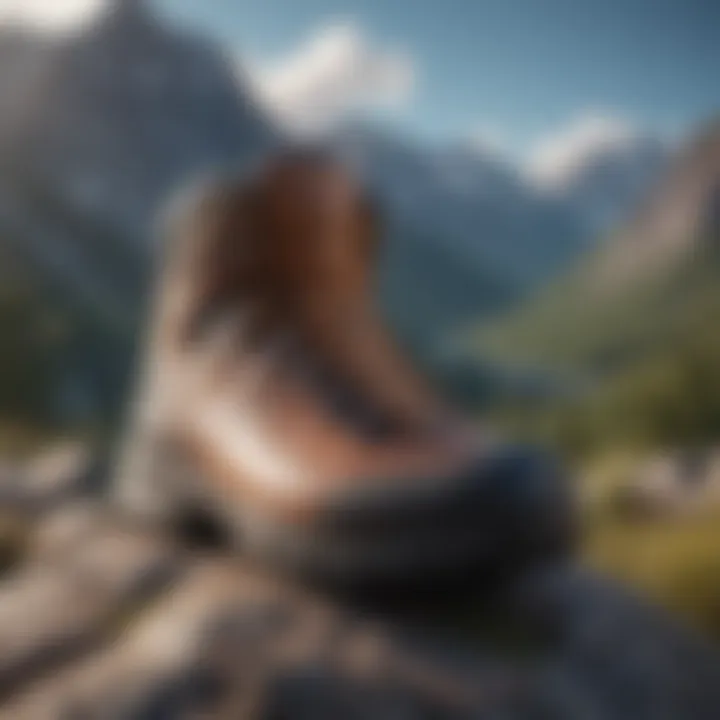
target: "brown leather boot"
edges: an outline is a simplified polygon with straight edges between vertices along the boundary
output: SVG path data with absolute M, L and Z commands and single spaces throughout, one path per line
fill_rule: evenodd
M 493 445 L 445 406 L 403 357 L 380 323 L 371 300 L 370 278 L 376 258 L 378 230 L 372 208 L 345 170 L 326 158 L 298 154 L 278 159 L 247 180 L 219 183 L 199 195 L 173 223 L 135 419 L 118 487 L 121 500 L 138 512 L 176 519 L 200 506 L 236 530 L 245 550 L 301 572 L 342 581 L 371 583 L 502 568 L 567 549 L 570 512 L 563 485 L 549 461 L 530 452 Z

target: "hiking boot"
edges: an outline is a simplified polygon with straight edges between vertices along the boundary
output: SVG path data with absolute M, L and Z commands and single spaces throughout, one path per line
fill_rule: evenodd
M 348 583 L 389 584 L 459 573 L 477 575 L 564 554 L 571 544 L 571 509 L 563 480 L 549 458 L 530 450 L 499 445 L 455 413 L 433 391 L 392 340 L 373 306 L 371 280 L 377 257 L 379 228 L 374 210 L 348 173 L 329 159 L 296 155 L 282 157 L 247 179 L 215 182 L 174 214 L 131 432 L 117 485 L 119 499 L 134 512 L 175 523 L 200 509 L 229 529 L 245 552 L 302 574 Z

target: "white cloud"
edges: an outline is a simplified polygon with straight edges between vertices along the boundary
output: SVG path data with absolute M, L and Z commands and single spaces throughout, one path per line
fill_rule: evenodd
M 323 26 L 293 51 L 271 63 L 250 68 L 250 75 L 262 100 L 288 128 L 303 132 L 311 132 L 326 129 L 338 120 L 356 111 L 371 109 L 390 109 L 402 107 L 409 101 L 414 87 L 415 71 L 412 58 L 401 49 L 378 47 L 353 23 L 345 22 Z
M 32 26 L 37 29 L 54 31 L 68 29 L 79 25 L 94 17 L 108 5 L 107 0 L 0 0 L 0 21 Z
M 612 114 L 597 112 L 584 112 L 539 141 L 531 152 L 526 165 L 526 171 L 531 180 L 543 187 L 552 188 L 561 186 L 572 176 L 576 169 L 598 154 L 613 150 L 619 150 L 635 143 L 640 136 L 638 129 L 631 123 Z

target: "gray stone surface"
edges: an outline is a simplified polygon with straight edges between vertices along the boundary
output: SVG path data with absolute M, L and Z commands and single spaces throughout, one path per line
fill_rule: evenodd
M 191 549 L 127 523 L 98 501 L 69 493 L 62 502 L 24 519 L 24 539 L 15 565 L 0 578 L 0 720 L 268 719 L 273 720 L 408 720 L 477 718 L 483 720 L 714 720 L 720 717 L 720 664 L 716 650 L 658 610 L 606 580 L 571 566 L 537 573 L 515 589 L 508 617 L 519 616 L 547 632 L 546 642 L 531 651 L 510 650 L 446 616 L 453 633 L 433 631 L 415 616 L 371 614 L 272 576 L 223 551 Z
M 28 555 L 27 562 L 7 574 L 0 586 L 0 695 L 11 692 L 26 681 L 78 656 L 105 640 L 124 614 L 145 602 L 179 572 L 181 563 L 170 546 L 166 543 L 109 524 L 96 527 L 95 532 L 80 535 L 63 550 L 59 547 L 47 556 L 42 552 Z

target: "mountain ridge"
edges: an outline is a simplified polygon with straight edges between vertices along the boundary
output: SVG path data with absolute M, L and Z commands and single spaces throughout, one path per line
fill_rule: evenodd
M 717 123 L 700 130 L 695 139 L 689 142 L 651 196 L 629 223 L 567 275 L 525 305 L 477 332 L 473 345 L 474 351 L 501 357 L 524 358 L 529 361 L 565 365 L 623 365 L 622 351 L 630 356 L 638 345 L 671 341 L 671 325 L 689 325 L 694 315 L 710 312 L 716 301 L 720 307 L 720 292 L 715 290 L 720 277 L 720 128 Z

